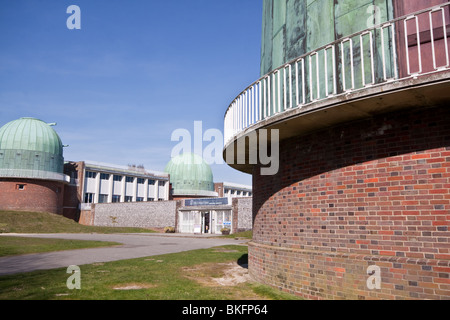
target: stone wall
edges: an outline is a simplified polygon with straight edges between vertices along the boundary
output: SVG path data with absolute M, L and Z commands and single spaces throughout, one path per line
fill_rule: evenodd
M 233 216 L 233 220 L 235 224 L 233 227 L 234 232 L 240 232 L 250 230 L 252 229 L 252 198 L 250 197 L 248 198 L 232 198 Z
M 97 204 L 93 206 L 93 224 L 96 226 L 123 227 L 159 228 L 169 227 L 167 226 L 175 227 L 177 201 L 161 201 L 159 202 L 145 202 L 123 203 Z

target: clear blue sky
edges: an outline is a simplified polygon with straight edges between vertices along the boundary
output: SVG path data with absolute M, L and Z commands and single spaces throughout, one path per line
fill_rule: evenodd
M 262 0 L 44 0 L 2 0 L 0 6 L 0 126 L 21 117 L 35 117 L 48 122 L 57 122 L 56 130 L 65 144 L 71 145 L 64 152 L 65 160 L 93 160 L 122 165 L 143 163 L 147 169 L 163 171 L 177 142 L 171 142 L 171 133 L 178 128 L 188 129 L 193 135 L 194 121 L 203 121 L 203 131 L 213 127 L 223 131 L 223 117 L 229 103 L 244 89 L 259 77 L 261 38 Z M 251 176 L 240 173 L 223 164 L 212 166 L 215 180 L 251 184 Z M 65 26 L 70 14 L 66 13 L 68 5 L 78 5 L 81 10 L 81 30 L 70 30 Z

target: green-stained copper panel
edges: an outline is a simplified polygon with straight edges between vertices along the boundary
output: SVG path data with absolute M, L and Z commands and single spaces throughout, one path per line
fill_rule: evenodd
M 212 196 L 214 193 L 214 184 L 212 171 L 209 165 L 198 155 L 191 153 L 185 153 L 173 158 L 167 165 L 165 169 L 165 172 L 170 174 L 170 179 L 174 195 Z
M 393 11 L 392 0 L 264 0 L 263 9 L 262 43 L 261 60 L 261 76 L 279 67 L 285 63 L 308 52 L 313 51 L 322 46 L 341 38 L 370 27 L 375 24 L 384 22 L 393 18 Z
M 6 171 L 7 170 L 24 170 L 29 178 L 33 176 L 30 172 L 36 172 L 36 175 L 42 176 L 39 171 L 59 173 L 63 172 L 64 159 L 63 158 L 63 146 L 60 138 L 53 128 L 43 121 L 33 118 L 23 118 L 10 122 L 0 128 L 0 170 Z

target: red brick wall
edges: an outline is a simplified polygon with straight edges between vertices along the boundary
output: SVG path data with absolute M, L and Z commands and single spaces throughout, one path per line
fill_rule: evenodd
M 58 214 L 62 214 L 63 210 L 63 204 L 64 184 L 57 182 L 39 180 L 25 179 L 12 179 L 0 178 L 0 210 L 15 210 L 37 212 L 46 212 Z M 24 190 L 18 190 L 18 185 L 25 185 Z
M 255 279 L 286 291 L 309 298 L 326 299 L 394 299 L 413 298 L 450 299 L 450 248 L 448 227 L 450 223 L 450 108 L 446 106 L 380 116 L 363 121 L 351 123 L 280 142 L 280 172 L 274 176 L 259 176 L 260 169 L 256 167 L 253 176 L 253 217 L 254 221 L 253 240 L 249 247 L 249 271 Z M 381 289 L 369 290 L 366 285 L 368 266 L 374 264 L 381 268 Z

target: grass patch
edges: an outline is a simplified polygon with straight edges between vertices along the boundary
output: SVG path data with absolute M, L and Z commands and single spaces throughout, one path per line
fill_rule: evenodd
M 104 247 L 116 245 L 122 245 L 114 242 L 75 240 L 54 239 L 28 238 L 18 237 L 2 236 L 0 239 L 0 257 L 34 253 L 40 253 L 56 251 L 90 248 Z
M 113 227 L 106 227 L 84 226 L 72 220 L 59 215 L 49 213 L 27 212 L 5 211 L 0 211 L 0 233 L 100 233 L 104 234 L 119 233 L 151 233 L 155 231 L 149 229 L 139 228 Z
M 241 232 L 240 232 L 228 235 L 224 235 L 223 237 L 228 238 L 239 238 L 252 239 L 253 235 L 252 230 L 247 231 Z
M 225 282 L 224 286 L 220 280 L 230 276 L 229 270 L 241 268 L 244 274 L 248 247 L 235 245 L 141 258 L 104 263 L 98 263 L 80 266 L 81 290 L 69 290 L 66 286 L 66 282 L 69 276 L 64 268 L 4 276 L 0 276 L 0 300 L 7 300 L 14 299 L 21 300 L 146 300 L 207 300 L 296 299 L 294 297 L 265 286 L 248 281 L 244 282 Z

